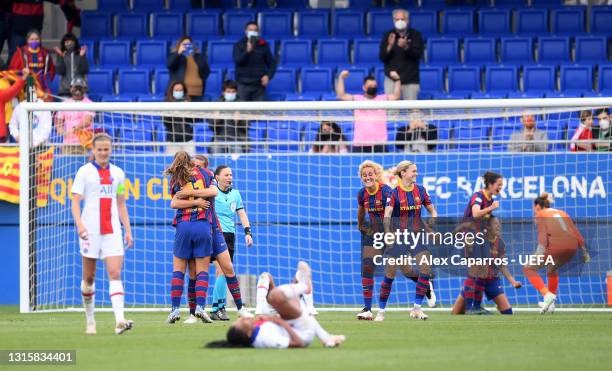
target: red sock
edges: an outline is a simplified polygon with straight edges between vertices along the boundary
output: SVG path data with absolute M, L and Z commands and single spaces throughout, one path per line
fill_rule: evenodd
M 549 292 L 544 282 L 537 272 L 530 269 L 525 268 L 523 269 L 524 271 L 525 275 L 531 284 L 544 296 Z
M 558 287 L 559 279 L 557 272 L 551 272 L 553 273 L 548 273 L 548 290 L 554 294 L 556 295 Z

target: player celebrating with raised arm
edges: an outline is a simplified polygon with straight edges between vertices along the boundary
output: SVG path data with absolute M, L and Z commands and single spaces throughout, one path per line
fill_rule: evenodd
M 492 216 L 492 212 L 499 207 L 499 202 L 492 199 L 494 195 L 498 195 L 502 188 L 503 184 L 503 179 L 502 175 L 489 171 L 483 175 L 484 184 L 485 188 L 473 194 L 464 212 L 463 221 L 474 226 L 477 232 L 483 229 L 481 221 Z M 478 267 L 473 267 L 469 270 L 467 279 L 464 281 L 463 296 L 465 300 L 465 314 L 490 314 L 487 310 L 481 307 L 482 300 L 485 288 L 485 281 Z
M 523 270 L 530 283 L 541 293 L 544 299 L 541 311 L 542 315 L 551 310 L 556 300 L 558 284 L 558 270 L 572 259 L 579 248 L 583 251 L 583 262 L 590 262 L 590 256 L 586 248 L 584 239 L 567 213 L 561 210 L 549 207 L 552 202 L 546 192 L 534 200 L 534 211 L 538 233 L 538 246 L 535 254 L 553 257 L 554 263 L 547 266 L 548 287 L 545 285 L 542 279 L 536 272 L 545 265 L 525 266 Z
M 418 173 L 416 164 L 410 161 L 402 161 L 396 166 L 395 174 L 398 179 L 397 187 L 392 191 L 390 201 L 385 209 L 384 228 L 386 233 L 392 233 L 392 228 L 414 232 L 419 232 L 425 227 L 421 219 L 423 205 L 427 210 L 432 218 L 437 218 L 437 212 L 425 188 L 421 185 L 416 184 Z M 411 318 L 425 320 L 429 317 L 421 309 L 422 302 L 429 291 L 434 291 L 430 279 L 432 272 L 431 267 L 425 263 L 421 264 L 421 257 L 429 254 L 425 246 L 410 246 L 410 254 L 414 256 L 415 260 L 419 265 L 418 270 L 418 278 L 409 266 L 400 266 L 404 275 L 416 281 L 415 298 L 413 308 L 410 313 Z M 386 304 L 396 272 L 396 266 L 390 264 L 385 271 L 385 275 L 381 287 L 381 299 L 380 308 L 375 321 L 384 321 L 384 313 Z M 404 250 L 398 246 L 399 250 Z
M 164 174 L 170 176 L 170 187 L 172 198 L 171 207 L 178 210 L 172 224 L 176 229 L 176 233 L 173 254 L 173 270 L 171 284 L 171 293 L 172 309 L 167 319 L 167 323 L 174 323 L 180 319 L 180 306 L 184 284 L 184 275 L 189 259 L 195 259 L 196 280 L 195 285 L 196 306 L 194 315 L 204 322 L 213 322 L 204 310 L 208 286 L 208 272 L 212 247 L 212 227 L 213 219 L 212 208 L 205 208 L 211 205 L 205 198 L 214 197 L 218 194 L 211 172 L 202 172 L 198 167 L 194 166 L 188 153 L 184 151 L 180 151 L 175 154 L 173 162 Z
M 109 293 L 116 322 L 115 333 L 119 335 L 132 328 L 133 321 L 124 319 L 124 290 L 121 278 L 121 272 L 124 258 L 124 244 L 129 249 L 133 243 L 129 217 L 126 206 L 125 191 L 125 175 L 122 169 L 109 162 L 112 151 L 112 138 L 103 132 L 93 137 L 93 161 L 80 167 L 75 177 L 72 187 L 72 214 L 78 231 L 80 251 L 82 258 L 82 271 L 81 292 L 87 320 L 86 334 L 96 334 L 96 323 L 94 318 L 95 296 L 95 281 L 96 264 L 98 259 L 104 260 L 109 278 Z M 121 224 L 126 231 L 122 242 Z M 82 199 L 84 203 L 82 211 L 80 203 Z
M 374 282 L 374 257 L 381 252 L 373 247 L 373 234 L 377 232 L 383 232 L 383 221 L 385 208 L 389 201 L 392 190 L 390 186 L 384 184 L 382 166 L 371 160 L 366 160 L 359 165 L 359 175 L 364 187 L 359 190 L 357 198 L 358 208 L 357 218 L 359 231 L 361 232 L 361 278 L 364 303 L 364 307 L 361 312 L 357 314 L 357 319 L 362 320 L 372 320 L 373 316 L 371 311 Z M 369 217 L 369 226 L 366 222 L 366 212 Z

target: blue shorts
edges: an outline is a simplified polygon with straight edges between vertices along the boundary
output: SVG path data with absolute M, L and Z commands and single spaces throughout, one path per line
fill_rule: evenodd
M 213 233 L 212 240 L 213 238 L 212 248 L 212 252 L 211 257 L 213 258 L 227 250 L 228 250 L 228 247 L 225 240 L 223 232 L 219 229 L 217 228 L 213 228 Z
M 211 255 L 212 245 L 212 228 L 209 222 L 205 220 L 200 220 L 196 221 L 187 221 L 179 222 L 176 226 L 175 242 L 173 252 L 174 256 L 181 259 L 203 258 Z
M 487 300 L 492 300 L 498 296 L 504 293 L 502 283 L 500 278 L 492 278 L 488 279 L 484 279 L 485 283 L 484 290 Z M 461 296 L 464 297 L 464 293 L 462 289 Z

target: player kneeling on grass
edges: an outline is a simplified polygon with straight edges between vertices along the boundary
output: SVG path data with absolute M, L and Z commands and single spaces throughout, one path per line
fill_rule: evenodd
M 525 266 L 523 270 L 530 283 L 542 294 L 543 298 L 541 305 L 541 314 L 548 312 L 554 312 L 554 304 L 557 298 L 558 278 L 558 270 L 572 260 L 580 247 L 582 251 L 584 264 L 590 261 L 590 256 L 586 248 L 584 239 L 566 212 L 550 207 L 552 201 L 547 193 L 543 194 L 534 200 L 534 211 L 538 233 L 538 246 L 536 250 L 536 255 L 542 255 L 546 257 L 552 257 L 554 263 L 547 266 L 548 285 L 546 286 L 537 271 L 544 267 L 547 258 L 542 265 Z
M 296 275 L 296 283 L 274 287 L 271 275 L 265 273 L 261 275 L 258 284 L 258 312 L 265 311 L 269 313 L 275 311 L 278 315 L 259 315 L 254 318 L 242 318 L 234 322 L 227 332 L 227 340 L 209 343 L 207 347 L 243 347 L 266 348 L 300 348 L 307 347 L 316 335 L 326 347 L 334 347 L 340 345 L 346 338 L 342 335 L 331 335 L 323 329 L 314 317 L 310 315 L 302 298 L 303 295 L 311 292 L 311 270 L 307 263 L 300 261 Z M 261 291 L 265 287 L 269 288 L 265 298 L 260 295 Z M 265 306 L 261 299 L 265 299 Z M 265 309 L 268 304 L 271 308 Z
M 484 268 L 483 276 L 482 280 L 484 284 L 484 293 L 488 300 L 493 300 L 501 314 L 512 314 L 512 308 L 506 295 L 503 290 L 502 282 L 499 276 L 500 271 L 506 277 L 513 287 L 519 288 L 523 285 L 514 279 L 506 265 L 490 265 Z M 505 255 L 505 245 L 501 237 L 501 224 L 498 218 L 492 217 L 487 220 L 488 225 L 486 239 L 482 246 L 472 246 L 472 248 L 479 248 L 481 251 L 477 254 L 471 254 L 472 256 L 477 255 L 486 258 L 503 258 Z M 452 309 L 452 314 L 465 314 L 466 310 L 466 303 L 464 290 L 458 296 Z
M 132 328 L 133 321 L 124 319 L 124 291 L 121 279 L 124 251 L 124 244 L 128 248 L 133 245 L 130 223 L 125 200 L 125 175 L 123 170 L 109 162 L 112 150 L 112 139 L 106 134 L 98 134 L 93 139 L 93 161 L 80 167 L 75 177 L 72 189 L 72 214 L 78 231 L 80 251 L 83 265 L 83 279 L 81 283 L 81 290 L 87 321 L 86 334 L 96 334 L 96 325 L 94 317 L 95 297 L 95 276 L 97 259 L 104 259 L 109 279 L 109 293 L 116 321 L 115 333 L 120 334 Z M 125 230 L 125 238 L 122 242 L 121 224 Z M 82 199 L 84 203 L 82 213 L 80 203 Z

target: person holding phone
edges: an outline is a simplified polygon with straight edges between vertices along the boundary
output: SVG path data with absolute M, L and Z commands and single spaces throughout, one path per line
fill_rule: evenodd
M 178 40 L 173 51 L 169 55 L 167 59 L 167 65 L 169 72 L 169 80 L 171 85 L 174 82 L 183 82 L 186 87 L 189 94 L 190 101 L 198 102 L 203 100 L 205 89 L 207 79 L 210 73 L 210 68 L 205 57 L 195 46 L 192 38 L 188 36 L 184 36 Z

